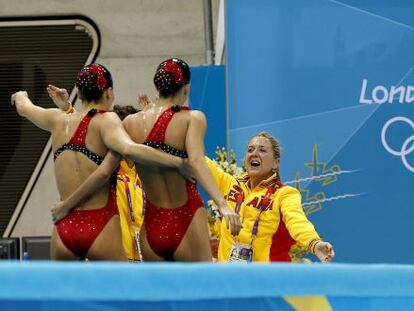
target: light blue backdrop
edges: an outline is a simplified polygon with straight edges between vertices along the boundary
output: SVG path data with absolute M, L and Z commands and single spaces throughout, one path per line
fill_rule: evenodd
M 234 148 L 241 161 L 248 139 L 255 133 L 265 130 L 277 137 L 282 145 L 281 171 L 282 179 L 300 188 L 303 195 L 304 208 L 322 236 L 334 244 L 339 262 L 365 263 L 369 262 L 414 263 L 414 251 L 412 247 L 414 208 L 411 200 L 414 171 L 413 135 L 414 131 L 414 72 L 414 1 L 371 1 L 287 0 L 226 0 L 227 36 L 227 80 L 229 108 L 230 147 Z
M 94 262 L 86 264 L 79 262 L 46 262 L 26 261 L 21 263 L 2 261 L 0 267 L 0 310 L 29 311 L 127 311 L 131 310 L 148 311 L 205 311 L 253 310 L 258 311 L 359 310 L 368 311 L 397 310 L 414 310 L 414 266 L 404 265 L 298 264 L 277 263 L 273 264 L 255 263 L 251 264 L 187 263 L 149 263 L 139 264 L 107 262 Z

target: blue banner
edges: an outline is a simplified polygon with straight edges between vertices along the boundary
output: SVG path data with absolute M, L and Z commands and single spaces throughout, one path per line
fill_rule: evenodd
M 283 181 L 300 189 L 302 193 L 304 209 L 322 237 L 334 244 L 339 262 L 365 262 L 414 263 L 414 251 L 410 248 L 414 210 L 411 205 L 411 186 L 414 180 L 414 55 L 414 3 L 409 1 L 390 1 L 262 0 L 228 0 L 226 4 L 227 24 L 227 60 L 230 142 L 241 162 L 249 137 L 261 131 L 268 131 L 280 141 L 282 147 L 281 172 Z

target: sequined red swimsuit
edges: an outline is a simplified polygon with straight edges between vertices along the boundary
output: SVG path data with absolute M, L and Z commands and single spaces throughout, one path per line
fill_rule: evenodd
M 150 246 L 155 253 L 167 260 L 173 260 L 173 256 L 176 250 L 183 238 L 188 228 L 197 209 L 203 206 L 203 202 L 194 183 L 186 181 L 187 201 L 183 206 L 176 208 L 166 208 L 158 207 L 145 199 L 145 213 L 144 220 L 147 239 Z M 176 149 L 164 143 L 166 130 L 169 123 L 176 112 L 180 111 L 179 107 L 173 106 L 165 111 L 158 119 L 149 134 L 144 144 L 161 149 L 171 154 L 183 157 L 187 157 L 187 152 Z M 189 109 L 186 107 L 182 107 L 181 109 Z
M 107 205 L 101 208 L 89 210 L 74 210 L 56 224 L 57 231 L 62 241 L 65 245 L 72 253 L 81 258 L 85 258 L 90 247 L 97 237 L 101 232 L 108 222 L 113 216 L 118 214 L 118 209 L 116 203 L 116 189 L 112 181 L 109 186 Z M 103 161 L 103 157 L 100 156 L 87 149 L 85 145 L 86 134 L 91 120 L 96 113 L 105 113 L 102 111 L 93 109 L 82 119 L 75 133 L 69 142 L 63 145 L 55 152 L 54 156 L 55 160 L 64 150 L 70 150 L 80 152 L 84 154 L 98 165 Z

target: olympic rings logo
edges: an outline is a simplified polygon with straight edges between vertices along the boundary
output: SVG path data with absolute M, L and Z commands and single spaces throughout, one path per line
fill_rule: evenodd
M 407 162 L 406 156 L 414 151 L 414 144 L 411 143 L 414 141 L 414 134 L 408 137 L 403 143 L 400 151 L 392 149 L 388 144 L 386 138 L 386 134 L 387 130 L 393 123 L 398 122 L 404 122 L 408 124 L 414 130 L 414 122 L 408 118 L 400 116 L 389 119 L 384 125 L 381 132 L 381 140 L 384 147 L 390 154 L 401 157 L 402 162 L 407 169 L 414 173 L 414 167 Z M 408 147 L 411 144 L 412 147 Z

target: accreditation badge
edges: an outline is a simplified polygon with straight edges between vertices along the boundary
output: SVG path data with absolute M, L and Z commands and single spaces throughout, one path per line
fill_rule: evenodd
M 138 228 L 134 227 L 134 235 L 133 237 L 135 249 L 137 251 L 138 255 L 140 261 L 142 261 L 142 257 L 140 245 L 140 232 Z
M 228 262 L 243 262 L 247 263 L 252 262 L 253 256 L 253 249 L 251 245 L 238 243 L 237 242 L 233 244 Z

